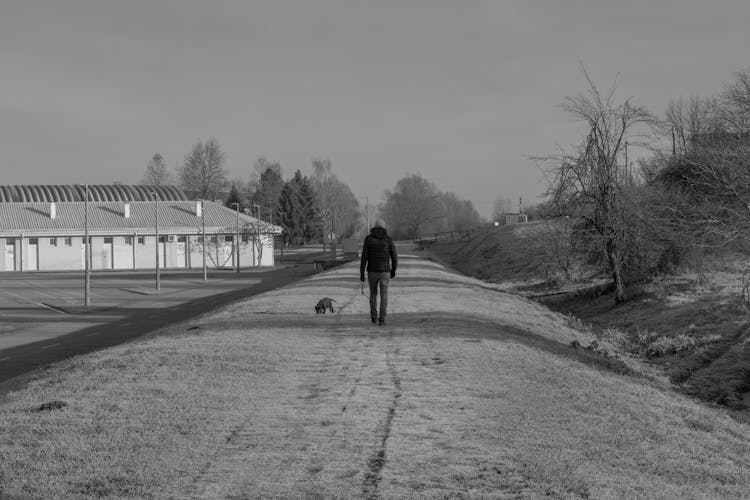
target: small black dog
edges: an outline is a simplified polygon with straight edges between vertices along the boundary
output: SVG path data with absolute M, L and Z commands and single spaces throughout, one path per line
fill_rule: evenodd
M 321 299 L 320 299 L 315 307 L 316 314 L 325 314 L 327 308 L 333 314 L 335 311 L 332 304 L 336 300 L 326 297 Z

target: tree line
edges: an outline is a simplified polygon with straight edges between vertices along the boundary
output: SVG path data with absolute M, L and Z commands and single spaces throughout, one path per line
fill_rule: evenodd
M 471 201 L 460 199 L 454 192 L 441 192 L 434 183 L 417 173 L 407 175 L 398 181 L 392 190 L 385 190 L 383 202 L 378 206 L 381 216 L 389 227 L 393 228 L 390 233 L 397 239 L 407 239 L 416 240 L 431 233 L 454 232 L 463 232 L 478 226 L 481 222 L 479 214 Z
M 312 175 L 304 175 L 298 169 L 286 180 L 280 164 L 261 157 L 256 160 L 249 180 L 229 182 L 225 166 L 225 155 L 215 138 L 195 143 L 181 166 L 172 171 L 167 167 L 164 158 L 157 152 L 149 162 L 141 182 L 145 184 L 178 184 L 190 198 L 214 200 L 221 198 L 226 206 L 248 213 L 270 223 L 283 226 L 282 241 L 288 245 L 301 245 L 313 242 L 326 244 L 350 237 L 363 237 L 378 216 L 385 220 L 390 233 L 398 239 L 417 239 L 423 234 L 450 231 L 465 231 L 480 224 L 480 218 L 471 201 L 461 200 L 454 192 L 443 193 L 430 181 L 417 174 L 408 174 L 397 182 L 393 190 L 387 190 L 380 203 L 366 201 L 363 206 L 362 199 L 355 196 L 349 186 L 338 178 L 328 158 L 313 158 L 311 164 Z
M 739 71 L 715 96 L 678 98 L 670 102 L 661 118 L 635 103 L 632 98 L 621 100 L 616 99 L 616 84 L 604 91 L 597 87 L 583 67 L 586 88 L 583 92 L 565 99 L 562 108 L 583 125 L 584 133 L 580 142 L 556 154 L 538 158 L 550 181 L 545 203 L 545 212 L 556 220 L 553 246 L 556 261 L 594 264 L 610 275 L 616 303 L 626 301 L 626 286 L 686 262 L 698 262 L 706 249 L 747 244 L 750 218 L 750 69 Z M 635 147 L 647 152 L 647 156 L 633 163 L 632 152 Z

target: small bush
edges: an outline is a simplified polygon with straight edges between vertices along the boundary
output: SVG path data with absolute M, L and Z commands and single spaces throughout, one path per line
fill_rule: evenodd
M 693 337 L 684 333 L 679 334 L 675 336 L 661 336 L 655 332 L 646 331 L 637 331 L 634 345 L 631 351 L 650 358 L 662 357 L 666 355 L 672 355 L 686 351 L 695 351 L 705 342 L 699 342 Z

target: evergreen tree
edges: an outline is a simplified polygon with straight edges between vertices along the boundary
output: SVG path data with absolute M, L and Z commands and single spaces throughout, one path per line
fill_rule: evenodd
M 229 195 L 225 203 L 225 206 L 232 209 L 235 209 L 235 204 L 239 204 L 238 210 L 243 213 L 245 207 L 242 202 L 240 194 L 235 184 L 233 184 L 230 191 Z
M 301 221 L 302 215 L 301 206 L 299 198 L 299 194 L 302 178 L 300 171 L 298 169 L 293 178 L 286 182 L 283 187 L 279 199 L 280 218 L 281 224 L 284 228 L 284 241 L 291 244 L 300 244 L 303 240 L 302 225 Z
M 319 220 L 318 211 L 316 207 L 316 196 L 310 179 L 305 175 L 301 180 L 298 198 L 300 205 L 301 220 L 303 237 L 307 243 L 317 239 L 322 238 L 322 227 Z

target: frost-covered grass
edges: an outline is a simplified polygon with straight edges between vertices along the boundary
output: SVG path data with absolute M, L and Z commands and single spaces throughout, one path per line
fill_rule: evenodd
M 744 498 L 750 481 L 750 427 L 636 376 L 622 376 L 579 361 L 569 343 L 578 338 L 583 345 L 594 337 L 569 325 L 565 317 L 545 311 L 539 304 L 488 289 L 426 261 L 404 258 L 398 277 L 392 282 L 390 323 L 385 329 L 370 324 L 355 265 L 344 266 L 167 329 L 157 336 L 60 363 L 32 377 L 23 389 L 6 395 L 0 404 L 0 498 L 354 498 L 378 495 L 383 498 L 507 497 L 598 498 Z M 336 299 L 337 314 L 315 315 L 312 308 L 322 295 Z M 47 412 L 33 412 L 42 402 L 65 400 L 67 407 Z

